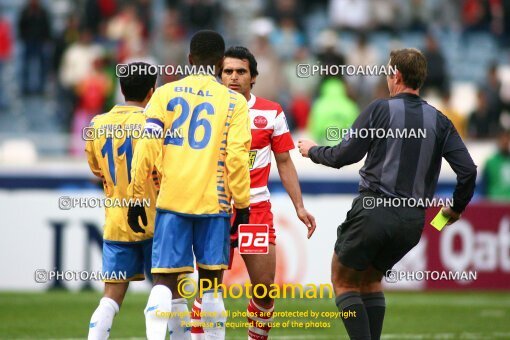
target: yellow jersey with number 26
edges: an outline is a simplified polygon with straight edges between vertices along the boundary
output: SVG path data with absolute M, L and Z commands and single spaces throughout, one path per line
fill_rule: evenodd
M 156 90 L 145 110 L 146 119 L 144 138 L 140 141 L 133 158 L 132 179 L 129 194 L 136 198 L 143 197 L 145 188 L 144 182 L 157 156 L 161 153 L 162 159 L 161 171 L 162 177 L 160 194 L 157 201 L 157 209 L 184 215 L 219 216 L 230 216 L 232 199 L 236 208 L 248 208 L 250 195 L 249 154 L 251 136 L 248 109 L 246 99 L 241 95 L 218 83 L 214 77 L 209 75 L 192 75 L 177 81 L 165 84 Z

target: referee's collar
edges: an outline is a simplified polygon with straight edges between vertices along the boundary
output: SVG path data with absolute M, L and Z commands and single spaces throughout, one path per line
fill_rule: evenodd
M 409 98 L 420 99 L 422 98 L 418 95 L 406 92 L 402 92 L 392 97 L 393 98 Z

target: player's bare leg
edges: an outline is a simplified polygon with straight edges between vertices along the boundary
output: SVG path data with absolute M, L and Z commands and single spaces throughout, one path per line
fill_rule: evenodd
M 264 290 L 260 289 L 257 291 L 252 291 L 252 297 L 247 308 L 248 314 L 248 322 L 252 324 L 248 331 L 249 339 L 263 340 L 268 338 L 268 333 L 271 328 L 270 326 L 272 314 L 274 309 L 274 300 L 268 294 L 264 295 Z M 275 278 L 276 264 L 276 256 L 275 245 L 269 243 L 269 249 L 268 254 L 242 254 L 249 275 L 252 287 L 262 284 L 266 287 L 266 292 L 270 291 L 271 286 L 274 282 Z
M 111 299 L 115 301 L 118 305 L 120 307 L 124 299 L 129 286 L 129 282 L 120 282 L 118 283 L 105 283 L 104 297 L 110 298 Z
M 383 275 L 383 273 L 370 266 L 364 273 L 361 282 L 361 297 L 368 315 L 370 327 L 371 337 L 372 340 L 376 340 L 380 339 L 382 331 L 386 305 L 381 282 Z
M 153 274 L 154 286 L 158 285 L 162 285 L 167 287 L 171 292 L 173 297 L 181 297 L 181 296 L 178 291 L 177 286 L 178 279 L 179 273 L 171 273 L 167 274 Z
M 118 283 L 105 283 L 105 288 L 103 297 L 100 301 L 99 305 L 94 312 L 90 320 L 88 338 L 90 340 L 108 339 L 112 325 L 113 319 L 118 312 L 122 303 L 129 285 L 129 282 L 120 282 Z
M 222 282 L 223 274 L 223 270 L 207 270 L 199 267 L 199 287 L 200 285 L 200 280 L 207 280 L 209 281 L 202 286 L 207 287 L 211 282 L 212 290 L 201 292 L 203 294 L 201 300 L 201 322 L 205 325 L 213 325 L 213 327 L 203 327 L 205 339 L 225 339 L 225 325 L 227 318 L 223 298 L 223 293 L 214 288 L 215 282 L 219 284 Z
M 370 340 L 370 327 L 367 312 L 360 295 L 362 279 L 364 275 L 364 271 L 358 271 L 348 267 L 340 262 L 337 255 L 333 254 L 331 269 L 332 269 L 332 282 L 336 297 L 335 301 L 338 309 L 341 313 L 341 317 L 345 327 L 351 339 L 360 339 Z

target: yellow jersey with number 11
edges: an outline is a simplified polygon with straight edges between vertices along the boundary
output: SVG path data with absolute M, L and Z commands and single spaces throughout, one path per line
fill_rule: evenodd
M 131 180 L 131 163 L 134 151 L 137 147 L 138 138 L 143 130 L 146 119 L 142 107 L 132 106 L 116 105 L 109 112 L 95 116 L 92 120 L 89 128 L 90 138 L 86 143 L 86 152 L 90 169 L 97 176 L 103 179 L 103 186 L 106 198 L 105 205 L 105 220 L 103 236 L 105 240 L 123 242 L 138 242 L 153 237 L 156 199 L 159 183 L 158 174 L 154 166 L 147 175 L 148 179 L 145 184 L 144 193 L 136 202 L 140 204 L 147 202 L 148 206 L 145 206 L 148 222 L 144 233 L 134 233 L 127 223 L 127 215 L 129 199 L 127 193 L 128 186 Z

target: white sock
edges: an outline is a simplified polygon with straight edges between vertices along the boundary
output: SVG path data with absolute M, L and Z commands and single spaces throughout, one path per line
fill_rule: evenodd
M 111 298 L 103 297 L 100 301 L 99 305 L 94 312 L 90 320 L 88 338 L 90 340 L 101 340 L 108 339 L 112 325 L 114 316 L 119 312 L 119 307 L 117 303 Z
M 169 288 L 163 285 L 157 285 L 152 288 L 147 305 L 144 311 L 146 323 L 146 335 L 149 340 L 156 340 L 165 339 L 166 337 L 168 318 L 170 315 L 172 307 L 172 294 Z
M 191 330 L 190 323 L 191 325 L 190 315 L 187 304 L 187 300 L 183 298 L 172 300 L 172 315 L 168 322 L 168 327 L 170 334 L 170 340 L 191 340 Z
M 205 340 L 205 334 L 203 333 L 191 333 L 191 340 Z
M 222 290 L 215 291 L 211 291 L 205 292 L 202 298 L 202 322 L 206 325 L 212 324 L 212 327 L 204 327 L 205 339 L 225 339 L 225 333 L 226 313 L 222 296 Z

